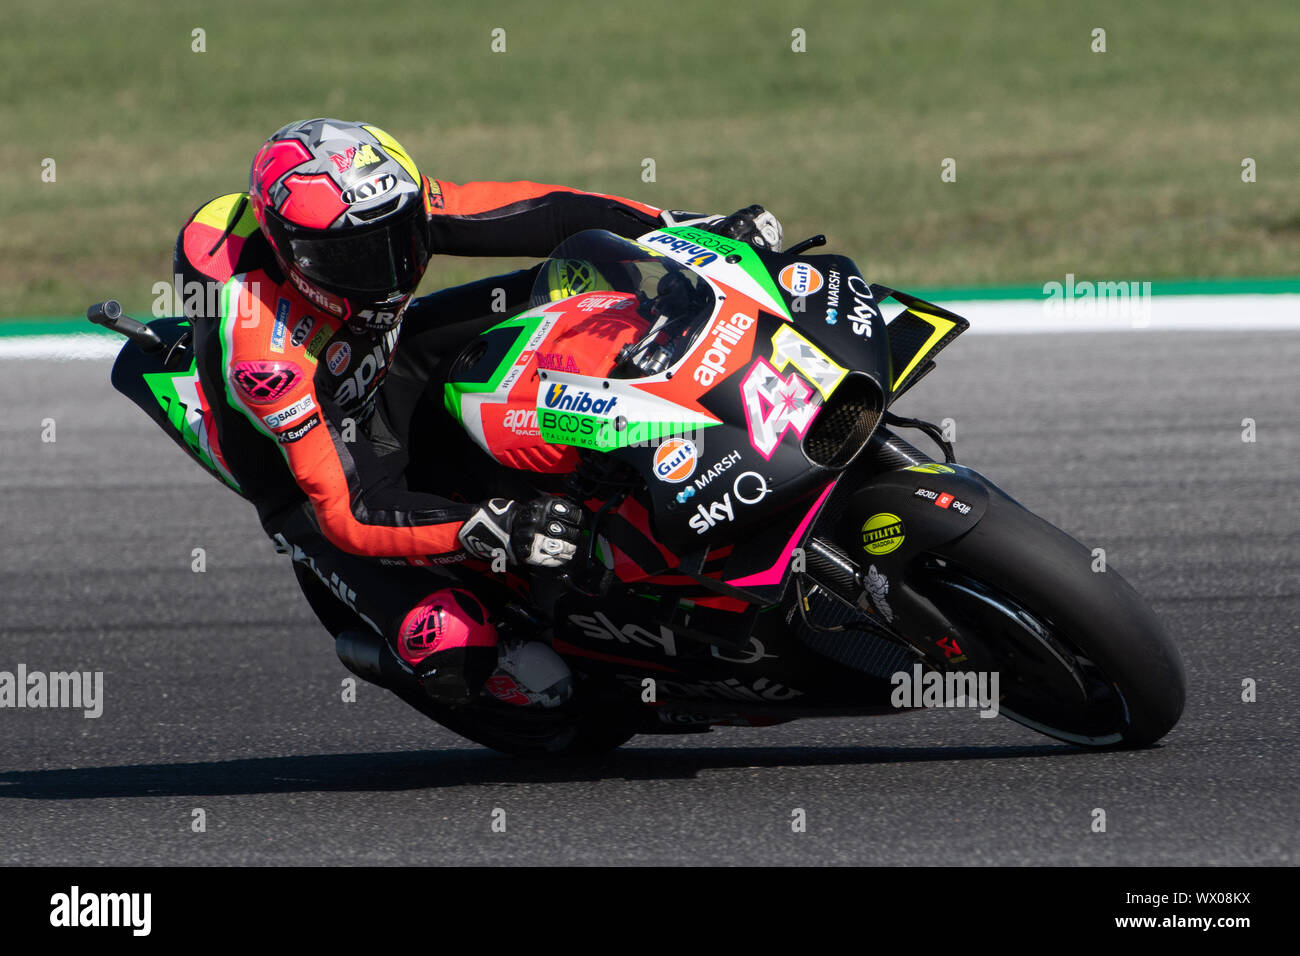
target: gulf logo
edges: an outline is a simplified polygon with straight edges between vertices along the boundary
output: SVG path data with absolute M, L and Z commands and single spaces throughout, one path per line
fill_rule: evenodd
M 820 271 L 804 262 L 798 262 L 787 266 L 779 272 L 779 283 L 786 291 L 796 296 L 806 296 L 816 292 L 823 286 L 823 278 Z
M 672 438 L 663 442 L 656 451 L 652 468 L 657 478 L 668 483 L 680 483 L 690 478 L 695 471 L 698 459 L 697 449 L 691 441 L 680 438 Z
M 327 365 L 331 374 L 340 375 L 348 366 L 351 355 L 351 348 L 349 342 L 336 342 L 328 348 L 326 354 Z

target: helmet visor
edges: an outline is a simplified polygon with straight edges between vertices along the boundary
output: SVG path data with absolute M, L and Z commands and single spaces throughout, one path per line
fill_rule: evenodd
M 427 234 L 419 207 L 414 207 L 411 215 L 382 227 L 352 235 L 324 238 L 288 238 L 291 260 L 307 278 L 329 290 L 347 296 L 376 294 L 401 295 L 414 291 L 424 273 L 429 257 Z

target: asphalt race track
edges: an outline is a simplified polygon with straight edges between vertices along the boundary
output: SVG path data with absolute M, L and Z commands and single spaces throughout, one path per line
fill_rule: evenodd
M 1126 332 L 1051 336 L 967 336 L 942 356 L 938 368 L 897 411 L 957 422 L 957 453 L 1044 517 L 1096 548 L 1152 602 L 1183 651 L 1190 688 L 1185 716 L 1160 746 L 1143 752 L 1088 753 L 972 711 L 934 711 L 876 720 L 842 719 L 679 737 L 641 737 L 596 765 L 574 768 L 512 761 L 455 737 L 369 684 L 352 704 L 339 699 L 344 669 L 246 505 L 197 469 L 133 406 L 110 389 L 105 361 L 0 361 L 0 541 L 0 669 L 103 671 L 103 716 L 53 709 L 0 709 L 0 863 L 9 864 L 975 864 L 1295 864 L 1299 782 L 1296 692 L 1300 673 L 1300 332 Z M 807 832 L 792 833 L 793 809 L 806 810 Z M 1106 810 L 1106 832 L 1092 832 L 1094 807 Z M 1256 421 L 1256 442 L 1242 442 L 1243 418 Z M 1257 702 L 1241 701 L 1245 678 L 1256 681 Z M 193 549 L 204 548 L 206 571 L 192 571 Z M 505 810 L 506 832 L 492 832 L 495 808 Z M 55 420 L 55 442 L 42 441 L 43 419 Z M 206 832 L 193 832 L 194 810 L 204 810 Z

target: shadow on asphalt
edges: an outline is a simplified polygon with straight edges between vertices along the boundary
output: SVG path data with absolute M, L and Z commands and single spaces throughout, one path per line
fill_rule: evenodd
M 191 763 L 164 763 L 47 770 L 0 772 L 0 799 L 66 800 L 203 795 L 243 795 L 273 793 L 415 790 L 487 784 L 522 784 L 613 779 L 691 779 L 702 771 L 750 768 L 881 764 L 1083 756 L 1092 752 L 1061 743 L 1036 746 L 888 748 L 704 748 L 698 749 L 626 748 L 586 762 L 507 758 L 490 751 L 462 749 L 292 756 Z

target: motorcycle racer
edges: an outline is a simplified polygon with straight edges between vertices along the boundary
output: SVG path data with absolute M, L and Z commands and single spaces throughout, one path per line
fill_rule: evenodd
M 575 558 L 582 533 L 582 506 L 559 495 L 481 498 L 487 483 L 458 430 L 424 419 L 424 395 L 444 364 L 468 339 L 526 303 L 536 268 L 413 298 L 433 254 L 543 257 L 571 233 L 596 227 L 629 237 L 688 221 L 779 250 L 780 224 L 758 206 L 727 217 L 693 217 L 621 198 L 531 182 L 477 182 L 460 185 L 426 177 L 396 140 L 375 125 L 321 118 L 288 124 L 266 141 L 253 160 L 248 192 L 223 195 L 198 209 L 180 232 L 174 253 L 177 283 L 209 283 L 220 288 L 220 308 L 186 296 L 201 389 L 216 428 L 215 455 L 255 506 L 264 529 L 293 560 L 296 575 L 309 603 L 336 637 L 350 628 L 371 627 L 432 697 L 462 703 L 482 691 L 507 704 L 555 706 L 570 692 L 566 666 L 546 645 L 501 634 L 490 608 L 500 594 L 488 575 L 475 575 L 473 587 L 438 585 L 430 567 L 465 583 L 457 568 L 480 568 L 502 557 L 508 565 L 561 570 Z M 435 448 L 431 453 L 412 452 L 412 433 Z

